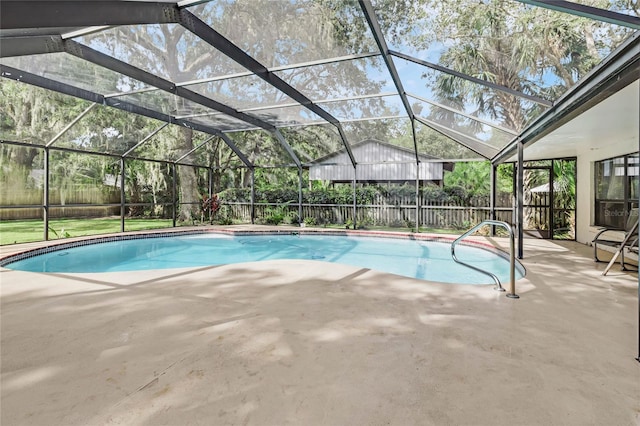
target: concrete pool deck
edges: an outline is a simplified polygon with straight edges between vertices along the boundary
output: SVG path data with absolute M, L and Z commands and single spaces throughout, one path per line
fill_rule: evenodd
M 516 284 L 520 300 L 512 300 L 486 286 L 431 283 L 355 267 L 312 261 L 271 261 L 191 269 L 95 274 L 39 274 L 0 269 L 0 424 L 7 425 L 199 424 L 312 425 L 362 424 L 575 425 L 640 425 L 640 365 L 637 361 L 638 274 L 621 272 L 616 265 L 606 277 L 600 275 L 606 265 L 593 263 L 591 248 L 578 243 L 528 239 L 524 241 L 527 276 Z M 0 257 L 43 243 L 0 247 Z M 478 238 L 501 247 L 508 242 L 502 239 Z

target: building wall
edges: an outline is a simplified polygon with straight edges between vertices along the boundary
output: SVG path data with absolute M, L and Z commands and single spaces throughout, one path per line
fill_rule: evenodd
M 639 143 L 637 136 L 636 138 L 623 141 L 610 140 L 600 144 L 599 149 L 584 149 L 579 152 L 577 158 L 577 204 L 576 237 L 577 241 L 586 244 L 590 243 L 601 228 L 593 226 L 595 213 L 594 200 L 595 196 L 594 179 L 594 162 L 609 158 L 632 153 L 638 151 Z M 587 146 L 592 144 L 584 144 Z
M 379 181 L 416 180 L 416 163 L 382 163 L 380 164 L 358 164 L 357 169 L 357 179 L 361 181 Z M 350 165 L 326 165 L 324 166 L 312 166 L 310 169 L 310 180 L 342 181 L 353 179 L 353 167 Z M 443 168 L 442 163 L 430 163 L 420 163 L 419 176 L 420 180 L 439 181 L 443 179 Z
M 636 152 L 639 148 L 640 128 L 638 120 L 640 116 L 640 80 L 631 84 L 580 115 L 545 137 L 524 150 L 529 159 L 540 159 L 576 157 L 577 180 L 576 231 L 576 240 L 581 243 L 589 244 L 601 228 L 594 226 L 595 211 L 594 162 Z
M 387 145 L 372 141 L 358 146 L 354 146 L 352 151 L 358 164 L 357 175 L 357 180 L 376 181 L 412 180 L 416 179 L 416 162 L 415 155 Z M 310 166 L 310 180 L 330 180 L 341 181 L 353 179 L 353 168 L 347 153 L 343 152 L 329 158 L 322 164 Z M 443 177 L 443 164 L 436 162 L 425 162 L 420 164 L 419 175 L 420 180 L 442 181 Z

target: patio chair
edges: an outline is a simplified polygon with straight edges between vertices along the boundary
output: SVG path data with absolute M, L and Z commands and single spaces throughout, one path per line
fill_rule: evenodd
M 637 257 L 639 253 L 639 247 L 638 240 L 637 236 L 626 245 L 622 247 L 623 249 L 621 252 L 621 258 L 620 262 L 623 270 L 631 270 L 626 266 L 630 264 L 625 261 L 625 249 L 629 253 L 634 253 Z M 638 265 L 631 265 L 635 268 L 633 270 L 638 270 Z
M 594 249 L 594 260 L 597 262 L 605 262 L 598 258 L 597 250 L 599 245 L 602 246 L 606 246 L 616 248 L 616 259 L 620 249 L 622 249 L 631 242 L 633 238 L 632 234 L 637 233 L 638 221 L 638 208 L 633 208 L 630 212 L 624 230 L 616 228 L 605 228 L 598 232 L 592 242 Z M 623 240 L 606 238 L 606 233 L 611 231 L 624 231 Z
M 624 240 L 620 244 L 618 248 L 612 257 L 602 274 L 603 276 L 606 275 L 613 265 L 618 257 L 620 257 L 620 261 L 621 269 L 624 271 L 628 270 L 625 265 L 624 255 L 626 250 L 632 252 L 638 253 L 638 236 L 637 238 L 638 221 L 636 221 L 635 225 L 627 234 Z

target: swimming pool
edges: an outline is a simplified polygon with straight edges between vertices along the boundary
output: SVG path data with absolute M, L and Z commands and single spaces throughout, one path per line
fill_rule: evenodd
M 454 262 L 450 253 L 450 243 L 422 240 L 326 235 L 243 235 L 239 236 L 210 233 L 179 235 L 113 241 L 67 248 L 33 256 L 1 265 L 9 269 L 37 272 L 87 273 L 195 267 L 279 259 L 302 259 L 347 264 L 431 281 L 474 284 L 494 284 L 490 277 Z M 456 251 L 458 259 L 494 273 L 503 282 L 509 282 L 509 263 L 506 258 L 492 251 L 478 247 L 459 245 Z M 517 265 L 515 278 L 520 279 L 524 274 L 524 267 Z

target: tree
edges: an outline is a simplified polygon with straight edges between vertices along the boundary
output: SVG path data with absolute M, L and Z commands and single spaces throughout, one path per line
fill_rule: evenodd
M 0 114 L 1 132 L 4 138 L 15 141 L 32 143 L 36 145 L 44 145 L 61 130 L 90 103 L 75 98 L 3 78 L 0 82 Z M 6 146 L 5 150 L 8 160 L 8 164 L 30 169 L 34 160 L 40 151 L 35 148 L 21 148 L 17 146 Z
M 490 191 L 490 172 L 491 164 L 486 161 L 482 162 L 466 162 L 456 163 L 453 171 L 445 174 L 444 179 L 444 183 L 445 187 L 452 187 L 456 186 L 462 188 L 469 197 L 488 195 Z
M 482 157 L 464 146 L 434 130 L 416 121 L 416 140 L 419 154 L 431 156 L 435 158 L 448 159 L 480 159 Z M 394 136 L 391 139 L 392 143 L 410 149 L 414 149 L 413 132 L 409 121 L 405 120 L 406 122 L 404 126 L 396 131 Z
M 612 39 L 619 39 L 628 35 L 629 31 L 590 19 L 502 0 L 487 2 L 471 0 L 456 0 L 444 2 L 432 0 L 424 0 L 423 6 L 432 10 L 434 18 L 424 22 L 430 29 L 418 32 L 411 42 L 425 47 L 430 43 L 443 43 L 443 51 L 438 62 L 457 71 L 529 94 L 553 100 L 599 63 L 611 48 Z M 540 113 L 540 106 L 505 93 L 487 88 L 450 75 L 443 74 L 438 77 L 434 88 L 442 101 L 464 110 L 466 105 L 474 104 L 478 114 L 487 115 L 502 125 L 518 131 L 533 117 Z M 593 6 L 609 7 L 609 0 L 593 0 Z M 627 0 L 618 2 L 631 6 L 634 2 Z
M 175 82 L 184 82 L 197 78 L 199 74 L 211 72 L 217 63 L 213 57 L 213 49 L 203 49 L 203 44 L 185 28 L 179 25 L 166 25 L 124 26 L 86 37 L 82 40 L 92 47 Z M 197 180 L 193 168 L 179 168 L 180 192 L 180 221 L 190 222 L 200 217 L 199 205 L 200 195 L 195 184 Z M 178 116 L 190 113 L 195 106 L 179 98 L 157 91 L 150 94 L 132 95 L 137 102 L 153 102 L 155 106 L 165 105 L 169 114 Z M 166 137 L 170 150 L 185 154 L 195 147 L 192 128 L 171 129 L 160 137 Z M 166 105 L 167 99 L 171 104 Z

